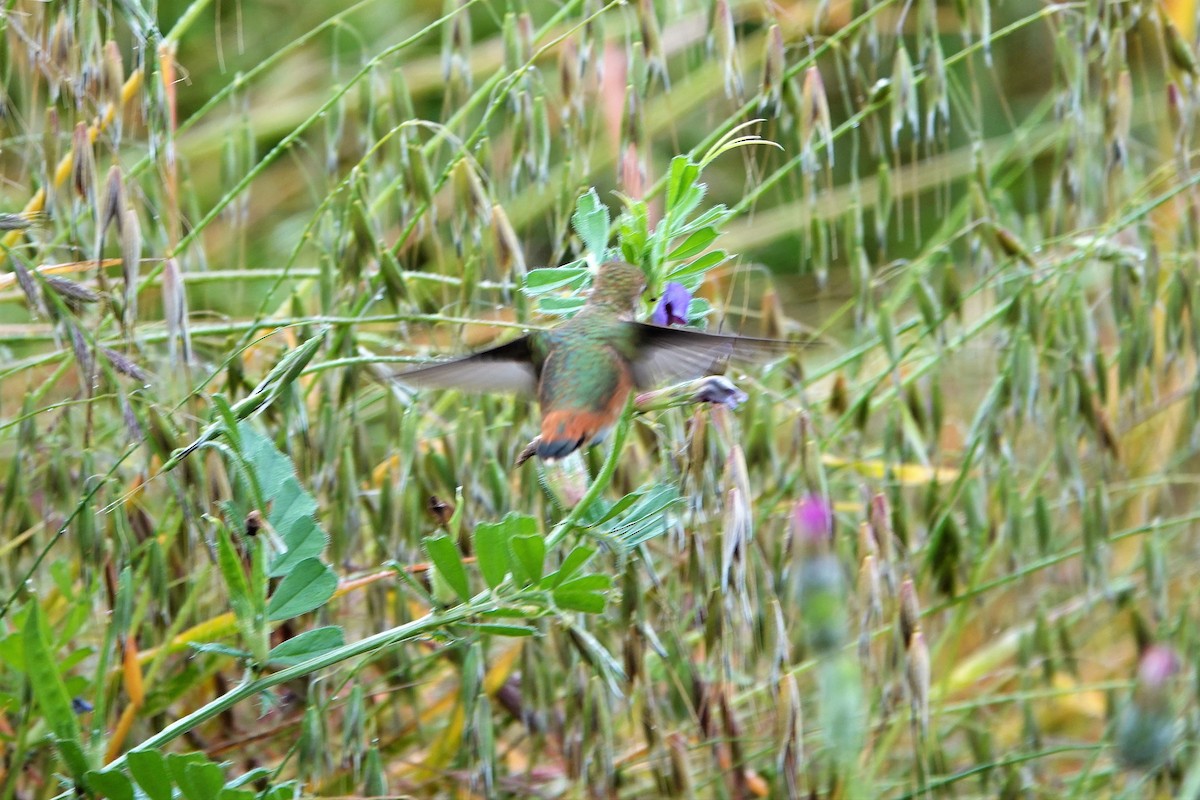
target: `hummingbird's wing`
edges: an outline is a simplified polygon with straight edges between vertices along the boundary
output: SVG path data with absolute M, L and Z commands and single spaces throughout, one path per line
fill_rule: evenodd
M 502 345 L 460 358 L 395 374 L 395 380 L 417 387 L 454 388 L 470 392 L 511 392 L 532 394 L 537 390 L 538 376 L 530 346 L 530 337 L 526 335 Z
M 626 323 L 634 327 L 637 356 L 633 364 L 633 376 L 638 389 L 646 389 L 663 383 L 702 377 L 713 373 L 726 359 L 761 360 L 780 355 L 794 348 L 794 344 L 786 341 L 706 333 L 691 329 L 661 326 L 642 323 Z

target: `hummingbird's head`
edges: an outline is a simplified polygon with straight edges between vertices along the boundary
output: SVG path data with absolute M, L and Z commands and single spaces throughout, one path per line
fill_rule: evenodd
M 636 313 L 638 300 L 646 286 L 646 278 L 642 270 L 638 267 L 623 261 L 609 261 L 599 266 L 594 280 L 589 302 L 594 305 L 603 305 L 618 311 L 622 316 Z

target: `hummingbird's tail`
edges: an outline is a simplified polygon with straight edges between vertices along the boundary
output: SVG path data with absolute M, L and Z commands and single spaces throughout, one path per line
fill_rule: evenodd
M 555 410 L 545 415 L 542 423 L 540 440 L 537 445 L 536 453 L 540 458 L 553 460 L 562 458 L 582 447 L 602 439 L 614 420 L 609 415 L 592 411 L 572 410 Z

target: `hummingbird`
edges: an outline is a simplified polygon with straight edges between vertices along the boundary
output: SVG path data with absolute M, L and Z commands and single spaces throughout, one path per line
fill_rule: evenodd
M 639 299 L 647 284 L 641 268 L 623 261 L 609 261 L 598 266 L 586 304 L 572 319 L 550 330 L 531 332 L 502 345 L 461 358 L 395 374 L 397 381 L 419 387 L 456 388 L 466 391 L 536 394 L 542 412 L 541 432 L 527 450 L 548 461 L 558 460 L 581 448 L 601 442 L 618 419 L 633 388 L 644 390 L 658 384 L 708 375 L 731 355 L 754 357 L 788 348 L 788 342 L 708 333 L 635 321 Z

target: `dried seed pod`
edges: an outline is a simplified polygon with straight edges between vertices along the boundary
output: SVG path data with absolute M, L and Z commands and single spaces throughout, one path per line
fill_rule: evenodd
M 127 376 L 144 383 L 149 380 L 147 374 L 134 362 L 118 351 L 107 347 L 100 347 L 102 353 L 116 371 Z
M 670 84 L 665 53 L 662 42 L 661 31 L 653 0 L 637 0 L 637 14 L 641 32 L 641 41 L 644 46 L 647 63 L 650 72 L 658 77 L 664 86 L 669 88 Z
M 107 230 L 110 225 L 115 223 L 118 232 L 122 231 L 123 214 L 125 207 L 125 195 L 120 166 L 115 164 L 109 168 L 100 204 L 100 216 L 99 231 L 101 235 Z
M 99 295 L 90 289 L 74 281 L 54 275 L 44 275 L 43 279 L 47 285 L 73 308 L 78 308 L 81 304 L 94 303 L 99 300 Z
M 180 359 L 185 363 L 191 361 L 191 348 L 186 291 L 178 262 L 174 257 L 166 259 L 162 280 L 162 287 L 165 321 L 167 326 L 170 358 L 174 363 Z
M 72 138 L 72 180 L 77 193 L 86 200 L 91 198 L 96 180 L 95 174 L 96 166 L 93 146 L 87 124 L 80 121 L 75 127 Z
M 714 49 L 718 60 L 722 67 L 725 93 L 727 97 L 740 102 L 744 96 L 744 84 L 737 52 L 735 26 L 728 0 L 715 0 L 713 15 L 709 37 L 710 46 Z
M 137 317 L 138 286 L 142 245 L 139 217 L 132 207 L 127 207 L 122 212 L 120 221 L 122 269 L 124 288 L 122 318 L 126 327 L 131 327 L 136 323 Z
M 493 204 L 491 211 L 491 219 L 497 254 L 500 265 L 505 272 L 511 276 L 514 281 L 518 281 L 526 272 L 526 263 L 521 244 L 509 218 L 501 205 Z
M 768 31 L 765 43 L 765 49 L 762 82 L 760 90 L 759 113 L 765 113 L 771 116 L 778 116 L 783 107 L 782 97 L 786 66 L 786 59 L 782 31 L 778 24 L 773 23 Z
M 10 251 L 10 263 L 18 284 L 25 296 L 31 314 L 47 313 L 39 287 L 23 258 L 15 252 Z
M 815 66 L 811 66 L 806 71 L 802 88 L 802 104 L 805 116 L 802 130 L 808 131 L 806 137 L 810 146 L 813 134 L 820 137 L 825 153 L 827 162 L 831 167 L 834 158 L 833 131 L 827 95 L 819 69 Z
M 1169 14 L 1163 13 L 1162 18 L 1163 35 L 1166 42 L 1168 54 L 1176 67 L 1192 75 L 1196 75 L 1198 70 L 1196 56 L 1190 45 L 1174 23 Z
M 72 348 L 80 371 L 82 383 L 87 387 L 93 386 L 95 378 L 95 365 L 91 349 L 82 331 L 74 321 L 70 320 L 67 324 Z
M 120 49 L 116 42 L 109 39 L 104 45 L 103 58 L 103 65 L 101 77 L 101 95 L 105 101 L 115 107 L 119 107 L 121 103 L 121 94 L 125 79 L 124 65 Z M 119 121 L 119 114 L 114 118 L 114 122 Z
M 907 643 L 905 663 L 905 671 L 914 717 L 919 721 L 922 732 L 928 733 L 930 718 L 930 703 L 931 671 L 930 657 L 923 631 L 918 626 L 913 632 Z
M 912 577 L 906 577 L 901 583 L 899 591 L 899 619 L 901 638 L 902 643 L 906 646 L 915 630 L 920 627 L 920 608 Z

